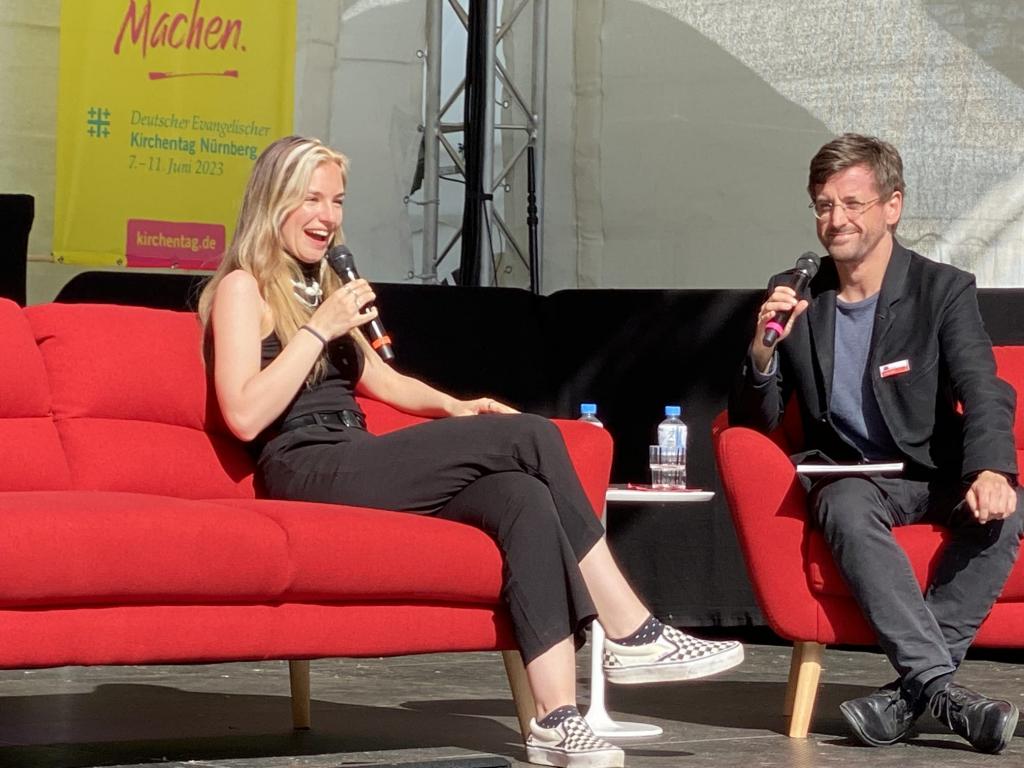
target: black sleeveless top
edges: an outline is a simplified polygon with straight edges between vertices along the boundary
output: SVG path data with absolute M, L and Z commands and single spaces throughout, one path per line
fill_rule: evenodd
M 325 427 L 314 426 L 285 431 L 282 426 L 290 419 L 315 413 L 351 410 L 363 414 L 354 396 L 355 386 L 362 374 L 365 363 L 362 351 L 351 335 L 347 334 L 329 342 L 326 348 L 327 361 L 325 375 L 313 384 L 306 383 L 277 419 L 264 430 L 252 443 L 253 447 L 262 458 L 271 453 L 286 449 L 295 443 L 297 439 L 304 442 L 301 434 L 313 429 L 318 434 L 318 438 L 326 438 L 331 432 Z M 261 369 L 265 368 L 282 352 L 282 346 L 276 334 L 272 333 L 263 339 L 261 346 Z M 316 443 L 328 440 L 318 439 Z

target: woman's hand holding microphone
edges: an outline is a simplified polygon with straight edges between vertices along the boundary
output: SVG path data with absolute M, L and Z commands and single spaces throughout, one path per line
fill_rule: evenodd
M 376 296 L 368 281 L 360 278 L 347 284 L 327 297 L 316 310 L 306 325 L 311 331 L 329 341 L 345 334 L 353 329 L 367 324 L 378 316 L 378 310 L 375 306 L 363 311 L 364 307 L 375 301 Z

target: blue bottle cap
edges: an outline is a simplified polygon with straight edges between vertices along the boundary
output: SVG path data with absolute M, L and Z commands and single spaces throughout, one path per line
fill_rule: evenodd
M 669 417 L 677 417 L 681 415 L 681 407 L 677 405 L 669 405 L 665 407 L 665 415 Z
M 597 406 L 593 403 L 581 403 L 580 408 L 581 414 L 586 415 L 595 415 L 597 411 Z

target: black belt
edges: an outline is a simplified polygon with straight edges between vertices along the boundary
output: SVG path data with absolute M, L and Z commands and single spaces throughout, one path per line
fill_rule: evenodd
M 357 411 L 347 409 L 331 412 L 317 412 L 287 419 L 282 425 L 282 432 L 309 426 L 339 426 L 356 428 L 366 431 L 366 424 L 364 415 Z

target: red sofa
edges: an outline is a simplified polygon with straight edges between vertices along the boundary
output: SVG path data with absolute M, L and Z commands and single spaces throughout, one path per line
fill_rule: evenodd
M 50 304 L 23 308 L 0 299 L 0 638 L 0 668 L 290 659 L 295 727 L 309 725 L 309 658 L 396 655 L 442 651 L 503 650 L 521 722 L 533 708 L 500 594 L 501 556 L 492 539 L 473 527 L 428 517 L 361 508 L 260 499 L 254 487 L 252 456 L 224 427 L 203 370 L 198 322 L 193 314 L 121 306 Z M 600 510 L 610 471 L 612 441 L 605 431 L 574 422 L 558 422 L 590 500 Z M 378 402 L 362 400 L 371 431 L 384 432 L 418 421 Z
M 876 637 L 849 592 L 820 533 L 806 524 L 806 496 L 788 456 L 800 449 L 799 418 L 795 408 L 789 408 L 782 426 L 769 437 L 743 427 L 728 427 L 723 416 L 715 425 L 713 436 L 720 475 L 754 591 L 768 624 L 777 634 L 794 642 L 784 713 L 791 715 L 789 735 L 798 738 L 808 734 L 825 646 L 831 644 L 875 645 Z M 1018 561 L 998 601 L 977 634 L 976 646 L 1018 648 L 1024 646 L 1024 557 Z M 897 528 L 894 536 L 907 552 L 922 587 L 927 581 L 946 536 L 942 529 L 929 523 Z M 1024 466 L 1024 347 L 995 347 L 999 375 L 1015 387 L 1018 398 L 1014 431 L 1019 466 Z

